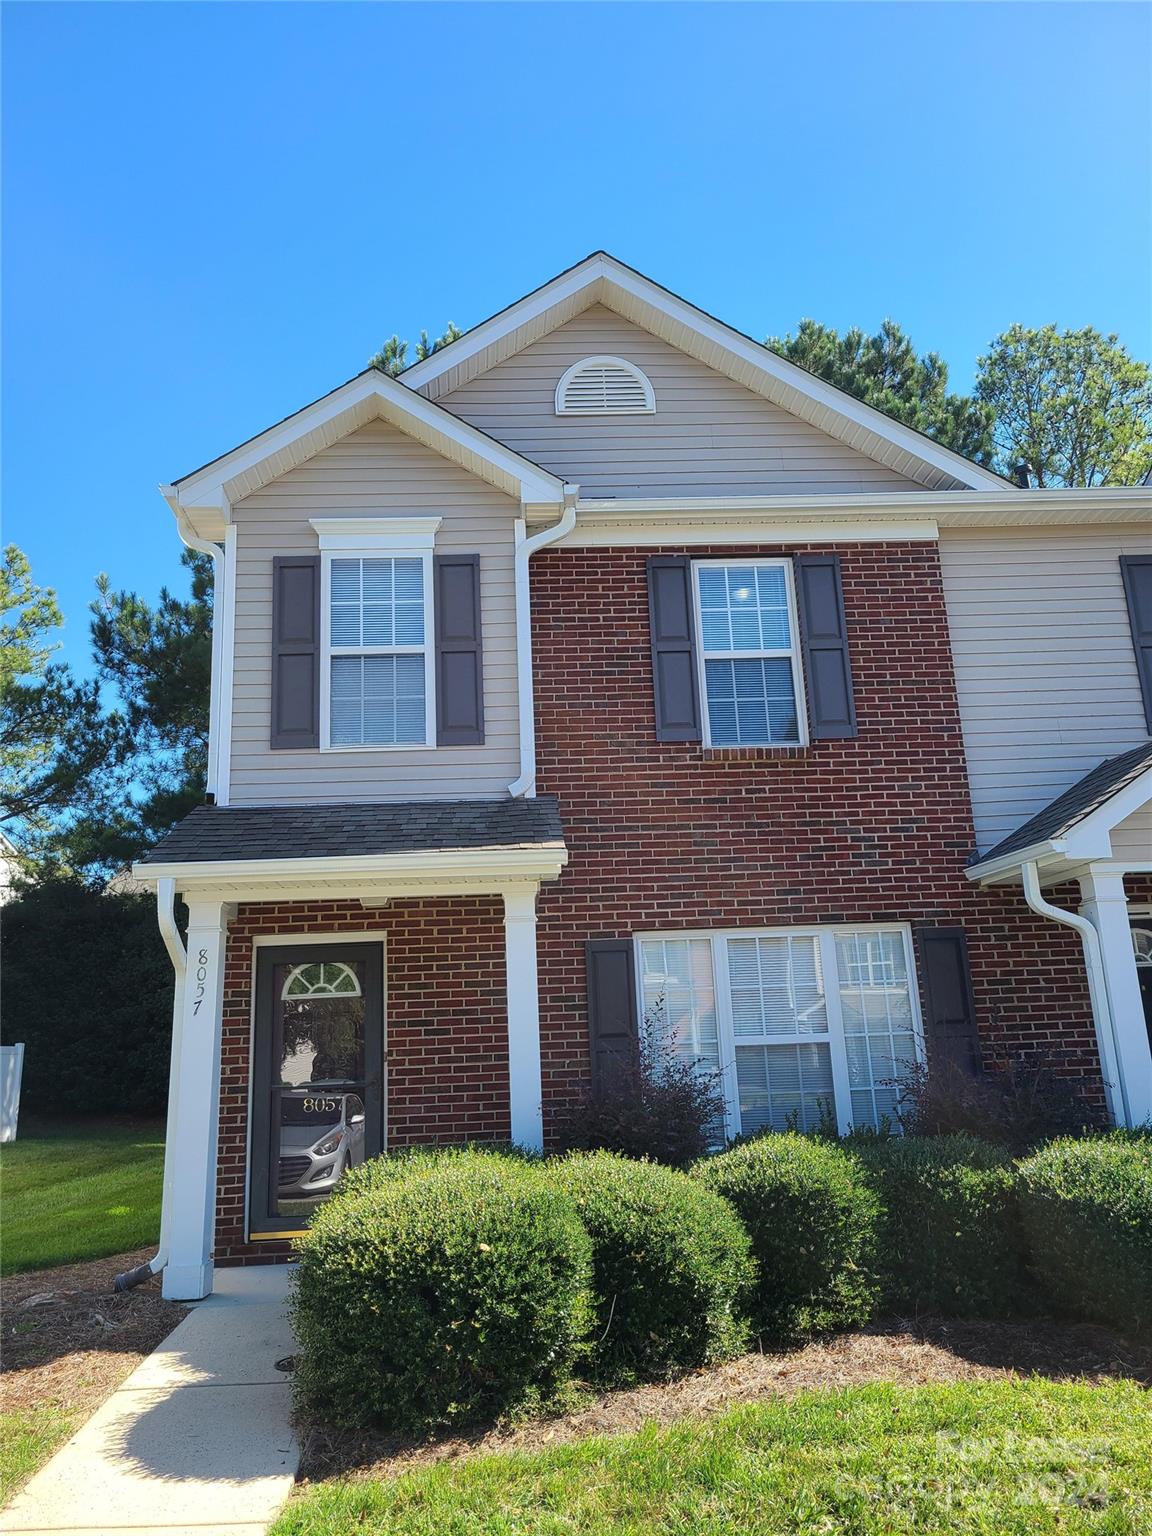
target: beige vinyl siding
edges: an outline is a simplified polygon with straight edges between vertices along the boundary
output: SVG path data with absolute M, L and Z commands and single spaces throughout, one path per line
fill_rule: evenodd
M 942 567 L 979 848 L 984 852 L 1099 763 L 1148 739 L 1119 562 L 1120 554 L 1152 553 L 1152 529 L 1127 526 L 1082 528 L 1049 526 L 1030 529 L 941 529 Z
M 1152 806 L 1146 805 L 1123 820 L 1111 831 L 1110 838 L 1113 854 L 1116 858 L 1125 858 L 1143 862 L 1152 861 Z
M 383 422 L 375 420 L 234 506 L 238 564 L 230 801 L 235 804 L 499 797 L 519 774 L 513 569 L 515 502 Z M 274 555 L 318 552 L 318 540 L 308 518 L 358 514 L 438 514 L 443 518 L 435 548 L 480 554 L 485 724 L 485 745 L 477 747 L 284 752 L 269 749 L 272 565 Z
M 696 496 L 917 491 L 919 484 L 877 463 L 598 304 L 439 400 L 440 404 L 558 476 L 580 484 L 582 497 Z M 595 353 L 619 356 L 645 371 L 657 396 L 654 415 L 596 417 L 555 414 L 555 389 L 562 374 L 572 364 Z

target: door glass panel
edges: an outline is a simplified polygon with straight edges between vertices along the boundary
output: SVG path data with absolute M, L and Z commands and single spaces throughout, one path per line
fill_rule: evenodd
M 364 968 L 356 962 L 318 960 L 306 963 L 276 965 L 272 970 L 276 1017 L 273 1043 L 271 1123 L 275 1142 L 272 1169 L 271 1211 L 276 1216 L 304 1218 L 330 1193 L 346 1169 L 364 1161 L 366 1113 Z

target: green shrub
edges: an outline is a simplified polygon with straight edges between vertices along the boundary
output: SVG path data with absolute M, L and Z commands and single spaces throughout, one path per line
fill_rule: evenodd
M 449 1166 L 460 1160 L 468 1161 L 480 1157 L 509 1160 L 518 1165 L 539 1161 L 538 1156 L 509 1142 L 472 1142 L 438 1145 L 418 1145 L 393 1149 L 345 1172 L 340 1181 L 339 1193 L 342 1198 L 366 1194 L 395 1182 L 398 1178 Z
M 870 1177 L 883 1209 L 878 1230 L 877 1265 L 880 1273 L 883 1307 L 898 1312 L 932 1312 L 955 1317 L 990 1317 L 1012 1312 L 1024 1305 L 1027 1295 L 1023 1237 L 1016 1201 L 1014 1172 L 1009 1149 L 966 1135 L 960 1134 L 936 1137 L 875 1138 L 853 1142 L 853 1149 Z
M 546 1164 L 546 1177 L 569 1196 L 592 1241 L 595 1316 L 590 1371 L 601 1382 L 654 1379 L 730 1356 L 739 1348 L 747 1332 L 741 1304 L 754 1275 L 746 1232 L 726 1202 L 687 1175 L 654 1163 L 635 1162 L 608 1152 L 574 1155 Z
M 413 1429 L 495 1415 L 553 1393 L 566 1377 L 589 1326 L 590 1242 L 569 1200 L 530 1167 L 491 1155 L 461 1153 L 432 1164 L 416 1161 L 406 1176 L 382 1178 L 377 1188 L 338 1193 L 319 1209 L 299 1248 L 300 1264 L 291 1305 L 301 1349 L 296 1379 L 302 1405 L 336 1422 Z
M 1053 1143 L 1018 1165 L 1018 1195 L 1038 1283 L 1054 1307 L 1075 1316 L 1103 1322 L 1137 1336 L 1152 1333 L 1152 1140 L 1123 1134 L 1086 1140 L 1062 1140 Z
M 776 1341 L 862 1324 L 871 1314 L 877 1294 L 872 1269 L 878 1203 L 857 1161 L 838 1146 L 791 1133 L 759 1138 L 695 1165 L 694 1174 L 709 1188 L 730 1201 L 748 1231 L 757 1268 L 752 1307 L 753 1326 Z

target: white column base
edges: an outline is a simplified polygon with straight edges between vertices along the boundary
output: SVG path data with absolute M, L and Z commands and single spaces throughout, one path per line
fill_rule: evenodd
M 1091 921 L 1098 934 L 1113 1027 L 1123 1123 L 1132 1128 L 1152 1121 L 1152 1058 L 1131 937 L 1130 920 L 1122 873 L 1091 868 L 1089 874 L 1078 879 L 1082 895 L 1081 912 Z
M 162 1293 L 165 1299 L 179 1301 L 200 1300 L 210 1295 L 213 1287 L 214 1267 L 210 1259 L 199 1265 L 167 1265 L 162 1273 Z
M 543 1125 L 536 926 L 536 883 L 504 890 L 504 898 L 511 1141 L 530 1150 L 543 1151 Z

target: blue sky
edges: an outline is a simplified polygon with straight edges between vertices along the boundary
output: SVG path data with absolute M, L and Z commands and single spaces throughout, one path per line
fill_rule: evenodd
M 7 4 L 4 8 L 5 537 L 28 550 L 38 579 L 56 586 L 67 617 L 66 656 L 85 664 L 87 608 L 97 570 L 148 595 L 180 574 L 173 522 L 156 489 L 356 373 L 386 335 L 474 323 L 599 246 L 757 337 L 790 329 L 806 314 L 839 327 L 898 319 L 920 347 L 942 351 L 962 388 L 989 339 L 1013 321 L 1115 329 L 1133 352 L 1148 358 L 1152 326 L 1149 79 L 1152 11 L 1136 4 L 141 4 Z

